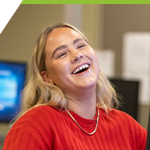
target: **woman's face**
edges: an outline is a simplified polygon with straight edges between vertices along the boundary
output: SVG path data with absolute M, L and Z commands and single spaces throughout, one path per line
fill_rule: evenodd
M 74 30 L 66 27 L 62 27 L 53 30 L 48 37 L 45 48 L 46 57 L 45 59 L 46 67 L 47 71 L 42 71 L 41 74 L 42 78 L 46 81 L 56 85 L 57 86 L 66 94 L 70 95 L 70 94 L 75 92 L 78 90 L 96 87 L 97 82 L 99 74 L 99 65 L 97 57 L 94 51 L 90 46 L 80 34 Z

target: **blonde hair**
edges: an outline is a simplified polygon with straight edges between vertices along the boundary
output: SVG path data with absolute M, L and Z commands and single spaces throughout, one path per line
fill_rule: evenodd
M 32 108 L 41 105 L 47 105 L 60 109 L 67 107 L 67 97 L 63 92 L 61 89 L 54 85 L 43 81 L 43 80 L 40 74 L 42 71 L 46 70 L 45 59 L 45 46 L 47 39 L 47 38 L 52 31 L 56 28 L 65 27 L 70 28 L 76 31 L 77 32 L 87 41 L 86 37 L 77 29 L 74 27 L 66 23 L 60 23 L 50 27 L 46 28 L 40 35 L 38 39 L 37 38 L 37 43 L 30 59 L 28 63 L 28 70 L 26 84 L 24 89 L 22 93 L 22 101 L 21 110 L 17 118 L 18 118 L 27 111 Z M 98 82 L 96 88 L 97 105 L 106 111 L 114 106 L 114 103 L 119 104 L 115 90 L 113 88 L 109 82 L 103 71 L 101 71 L 99 77 Z

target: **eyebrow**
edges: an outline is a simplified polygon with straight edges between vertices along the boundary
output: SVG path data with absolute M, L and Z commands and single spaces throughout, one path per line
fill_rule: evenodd
M 77 38 L 77 39 L 73 41 L 73 45 L 77 43 L 77 42 L 85 39 L 81 38 Z
M 57 47 L 52 54 L 52 58 L 53 58 L 56 52 L 63 49 L 67 48 L 67 46 L 66 45 L 62 45 L 62 46 Z M 84 38 L 78 38 L 73 41 L 73 45 L 82 40 L 84 40 Z

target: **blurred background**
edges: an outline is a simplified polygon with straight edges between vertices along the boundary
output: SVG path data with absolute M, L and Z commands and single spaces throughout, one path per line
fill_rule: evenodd
M 150 94 L 149 96 L 150 88 L 150 21 L 149 17 L 150 11 L 150 5 L 136 4 L 132 5 L 108 4 L 63 4 L 35 5 L 22 4 L 18 9 L 9 22 L 3 31 L 0 36 L 0 63 L 9 62 L 21 64 L 26 64 L 31 55 L 31 53 L 35 45 L 37 37 L 42 30 L 49 25 L 52 25 L 59 22 L 66 22 L 75 26 L 83 32 L 87 37 L 91 46 L 93 47 L 97 54 L 101 68 L 116 87 L 116 90 L 124 97 L 125 103 L 123 110 L 133 116 L 143 127 L 147 129 L 148 125 L 149 104 Z M 2 143 L 9 129 L 9 122 L 1 118 L 3 114 L 0 112 L 0 142 Z M 4 102 L 0 96 L 0 111 L 2 111 L 2 106 Z M 0 86 L 2 83 L 2 71 L 0 71 Z M 1 85 L 0 89 L 4 89 Z

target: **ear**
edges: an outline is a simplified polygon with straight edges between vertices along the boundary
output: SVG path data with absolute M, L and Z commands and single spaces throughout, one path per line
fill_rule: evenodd
M 45 71 L 43 71 L 40 73 L 43 80 L 43 81 L 53 84 L 55 83 L 53 81 L 49 74 Z

